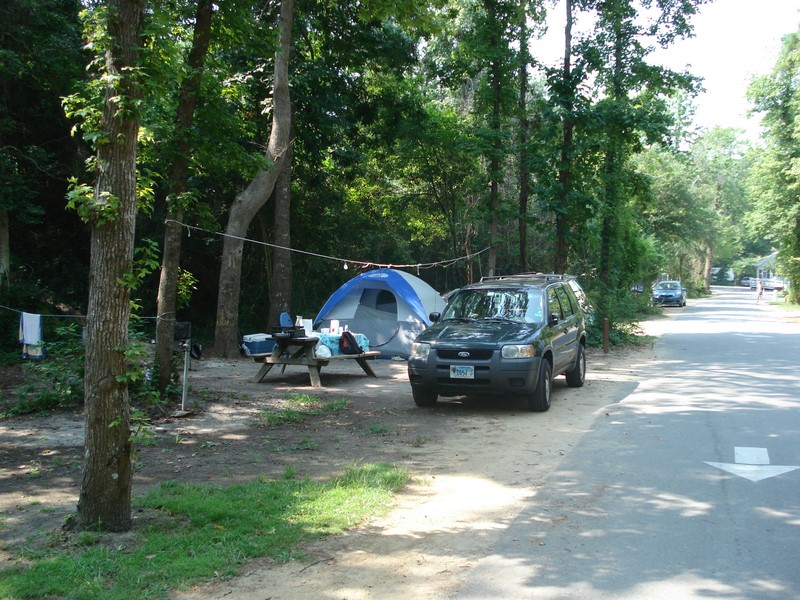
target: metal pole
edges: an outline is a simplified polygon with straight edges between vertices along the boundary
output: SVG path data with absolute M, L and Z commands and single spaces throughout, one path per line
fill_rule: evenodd
M 186 403 L 188 383 L 188 376 L 190 356 L 191 341 L 190 339 L 186 341 L 184 359 L 183 375 L 182 396 L 181 410 L 184 412 L 186 411 Z

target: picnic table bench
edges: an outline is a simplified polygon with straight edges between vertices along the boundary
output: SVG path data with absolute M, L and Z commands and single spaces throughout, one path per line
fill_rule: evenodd
M 263 363 L 257 374 L 252 378 L 251 383 L 261 383 L 274 365 L 282 365 L 284 372 L 287 365 L 294 365 L 307 366 L 312 387 L 321 387 L 321 381 L 320 374 L 321 368 L 328 365 L 330 361 L 345 359 L 353 359 L 369 377 L 377 377 L 368 361 L 380 355 L 380 351 L 367 351 L 357 354 L 337 354 L 330 356 L 317 356 L 316 349 L 319 339 L 315 337 L 275 338 L 275 345 L 270 354 L 256 355 L 251 355 L 255 362 Z

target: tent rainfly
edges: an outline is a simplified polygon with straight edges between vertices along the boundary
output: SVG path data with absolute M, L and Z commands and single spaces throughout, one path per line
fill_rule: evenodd
M 432 312 L 441 312 L 446 304 L 439 293 L 431 286 L 414 275 L 394 269 L 382 268 L 360 274 L 344 284 L 330 296 L 314 320 L 314 329 L 329 327 L 332 319 L 338 320 L 341 327 L 347 324 L 351 331 L 364 334 L 369 340 L 371 350 L 379 350 L 384 357 L 408 358 L 414 338 L 431 324 L 428 315 Z

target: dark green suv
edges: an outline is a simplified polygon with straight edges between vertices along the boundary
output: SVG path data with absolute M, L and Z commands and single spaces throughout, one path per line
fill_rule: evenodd
M 416 338 L 408 362 L 408 374 L 415 403 L 419 406 L 433 406 L 440 396 L 521 396 L 531 411 L 546 411 L 550 408 L 552 378 L 563 373 L 569 386 L 578 387 L 584 385 L 586 368 L 586 338 L 584 313 L 572 287 L 578 285 L 574 277 L 563 275 L 524 274 L 484 278 L 478 283 L 465 286 L 450 296 L 448 304 L 441 314 L 433 313 L 429 316 L 433 324 Z

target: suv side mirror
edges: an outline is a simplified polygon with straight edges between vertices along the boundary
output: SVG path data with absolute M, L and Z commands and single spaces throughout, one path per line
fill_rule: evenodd
M 441 316 L 442 315 L 438 312 L 431 312 L 429 315 L 429 320 L 433 323 L 438 322 Z
M 549 326 L 554 326 L 558 325 L 560 318 L 558 314 L 556 313 L 550 313 L 548 321 Z

